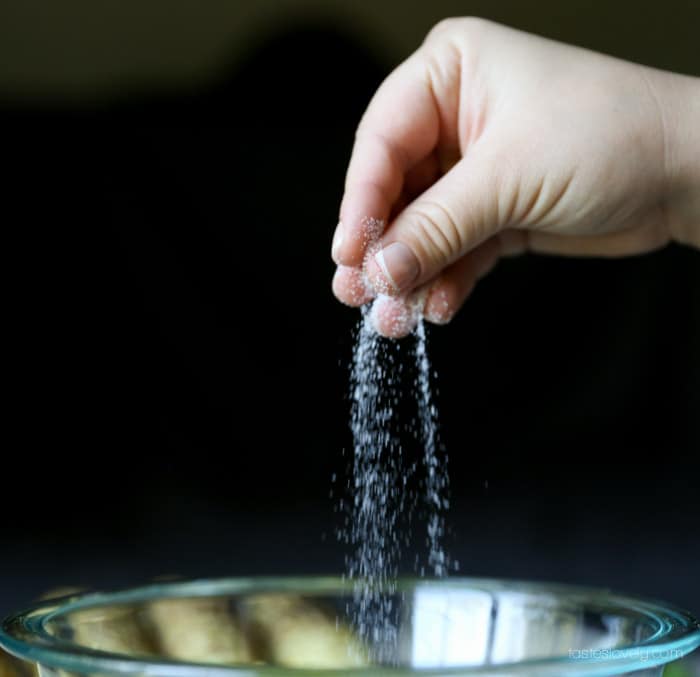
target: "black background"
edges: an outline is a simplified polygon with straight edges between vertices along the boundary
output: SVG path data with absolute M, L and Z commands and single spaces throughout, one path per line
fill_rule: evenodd
M 328 254 L 355 126 L 373 91 L 392 66 L 371 56 L 357 37 L 324 24 L 300 23 L 268 37 L 215 86 L 56 108 L 6 100 L 0 112 L 5 289 L 6 422 L 3 448 L 0 607 L 5 611 L 58 584 L 110 586 L 140 582 L 157 574 L 208 575 L 342 571 L 344 549 L 335 542 L 331 475 L 346 469 L 341 450 L 349 447 L 347 369 L 358 312 L 340 306 L 329 292 L 333 266 Z M 700 609 L 699 563 L 700 467 L 700 252 L 673 246 L 655 254 L 618 261 L 526 257 L 504 262 L 482 283 L 452 325 L 428 332 L 453 494 L 451 549 L 464 574 L 557 580 L 617 587 Z

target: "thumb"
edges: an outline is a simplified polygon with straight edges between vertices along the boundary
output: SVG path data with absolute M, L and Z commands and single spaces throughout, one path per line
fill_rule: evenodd
M 371 248 L 365 263 L 365 274 L 378 293 L 395 295 L 407 293 L 437 276 L 442 270 L 499 231 L 496 162 L 474 148 L 433 185 L 404 209 L 389 227 L 380 241 Z

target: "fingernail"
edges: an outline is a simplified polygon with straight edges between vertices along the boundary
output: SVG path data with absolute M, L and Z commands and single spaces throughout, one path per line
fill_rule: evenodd
M 382 249 L 374 255 L 373 259 L 377 267 L 376 271 L 367 271 L 380 293 L 392 290 L 396 293 L 406 289 L 415 281 L 419 273 L 419 264 L 416 257 L 408 246 L 400 242 L 394 242 Z
M 338 258 L 340 249 L 342 245 L 344 236 L 343 233 L 342 222 L 339 222 L 336 228 L 336 230 L 333 238 L 331 255 L 334 261 L 338 264 Z

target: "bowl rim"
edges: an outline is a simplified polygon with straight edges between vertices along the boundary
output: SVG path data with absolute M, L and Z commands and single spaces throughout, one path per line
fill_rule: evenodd
M 298 594 L 351 593 L 353 582 L 339 576 L 266 576 L 201 579 L 171 582 L 159 582 L 107 592 L 87 592 L 41 601 L 22 611 L 7 616 L 0 626 L 0 647 L 18 658 L 52 668 L 80 674 L 139 675 L 146 677 L 299 677 L 312 674 L 321 677 L 338 677 L 342 675 L 396 677 L 403 675 L 439 676 L 456 675 L 474 676 L 523 675 L 613 675 L 656 667 L 678 659 L 700 646 L 700 624 L 692 614 L 676 606 L 600 588 L 553 583 L 470 577 L 428 578 L 400 577 L 396 585 L 399 591 L 425 585 L 448 588 L 460 588 L 493 593 L 506 592 L 536 593 L 567 597 L 572 602 L 596 604 L 644 615 L 659 627 L 653 635 L 640 642 L 623 646 L 596 649 L 589 655 L 574 657 L 564 655 L 491 665 L 424 668 L 372 666 L 332 669 L 294 668 L 259 665 L 216 665 L 128 655 L 91 649 L 51 636 L 46 627 L 51 620 L 79 610 L 168 598 L 188 598 L 251 592 L 293 592 Z

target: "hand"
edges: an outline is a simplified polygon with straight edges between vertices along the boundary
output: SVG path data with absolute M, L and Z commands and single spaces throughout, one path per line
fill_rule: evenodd
M 479 279 L 502 257 L 529 251 L 551 254 L 619 256 L 648 252 L 674 240 L 700 245 L 700 80 L 658 71 L 476 19 L 447 19 L 432 30 L 421 47 L 388 77 L 376 93 L 360 123 L 348 171 L 332 255 L 339 267 L 332 286 L 338 299 L 352 306 L 363 305 L 378 293 L 388 295 L 375 305 L 375 323 L 380 333 L 397 338 L 411 331 L 421 312 L 431 322 L 444 324 L 452 318 Z

